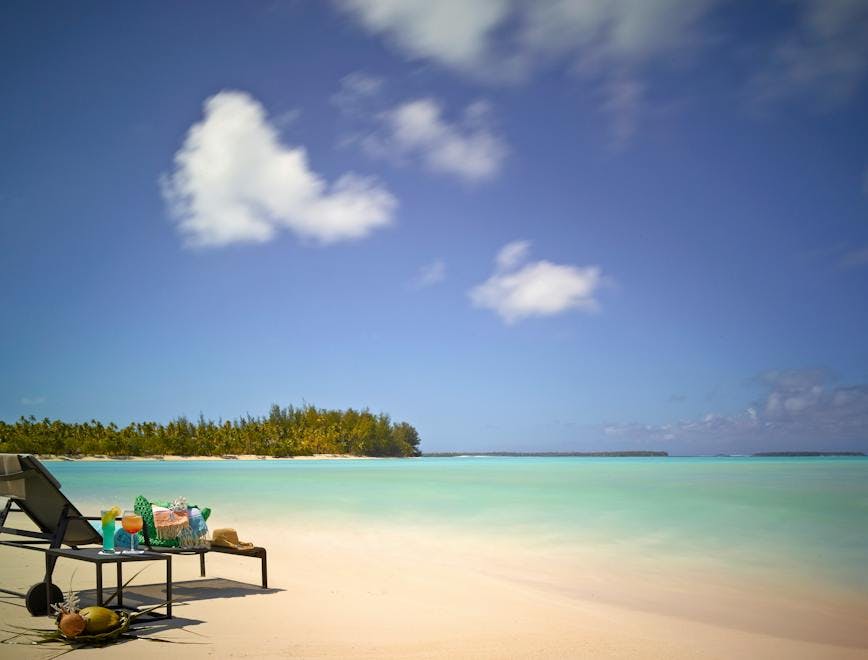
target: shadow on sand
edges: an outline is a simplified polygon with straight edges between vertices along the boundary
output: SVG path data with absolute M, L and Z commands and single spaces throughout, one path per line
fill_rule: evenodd
M 170 631 L 182 629 L 195 635 L 182 637 L 172 636 L 172 640 L 182 640 L 189 643 L 207 643 L 207 639 L 197 635 L 189 628 L 204 622 L 200 620 L 183 617 L 184 605 L 195 601 L 259 596 L 276 593 L 283 590 L 274 588 L 263 589 L 259 586 L 222 578 L 205 578 L 201 579 L 173 582 L 173 619 L 152 619 L 146 616 L 139 620 L 141 624 L 136 628 L 147 628 L 139 633 L 139 637 L 157 636 Z M 143 608 L 164 603 L 166 599 L 166 588 L 164 583 L 142 585 L 131 585 L 125 588 L 123 594 L 123 605 L 125 609 Z M 78 593 L 83 603 L 91 603 L 96 601 L 96 590 L 86 590 Z M 108 599 L 114 592 L 110 589 L 106 589 L 104 596 Z M 108 605 L 112 607 L 118 605 L 114 599 Z

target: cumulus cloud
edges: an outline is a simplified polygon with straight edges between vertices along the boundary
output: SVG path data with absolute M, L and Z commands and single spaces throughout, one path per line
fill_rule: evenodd
M 378 115 L 379 125 L 360 140 L 368 155 L 400 161 L 407 159 L 419 162 L 430 171 L 453 176 L 469 182 L 477 182 L 491 179 L 498 174 L 509 150 L 503 140 L 490 127 L 488 105 L 482 102 L 471 103 L 458 121 L 450 121 L 446 119 L 442 105 L 434 98 L 422 98 L 402 103 Z
M 798 14 L 797 25 L 776 44 L 766 65 L 752 81 L 751 86 L 755 98 L 760 102 L 768 102 L 799 94 L 808 95 L 817 102 L 826 105 L 834 105 L 851 97 L 868 73 L 868 4 L 862 0 L 799 0 L 796 4 Z
M 446 264 L 443 260 L 439 259 L 427 264 L 423 265 L 418 272 L 411 284 L 412 288 L 425 288 L 439 283 L 446 279 Z
M 529 246 L 524 240 L 505 245 L 497 255 L 495 272 L 489 279 L 470 290 L 469 297 L 476 307 L 494 310 L 508 325 L 531 316 L 552 316 L 572 309 L 590 312 L 599 309 L 594 295 L 602 283 L 601 271 L 597 266 L 581 267 L 556 264 L 546 261 L 526 262 Z
M 174 157 L 174 169 L 161 180 L 163 194 L 187 244 L 199 247 L 221 246 L 237 242 L 261 243 L 271 240 L 282 227 L 302 237 L 324 243 L 361 238 L 391 223 L 397 202 L 394 196 L 373 179 L 346 172 L 330 184 L 312 170 L 304 147 L 290 147 L 281 143 L 276 127 L 269 121 L 261 104 L 249 94 L 237 91 L 223 91 L 204 101 L 204 118 L 190 128 L 183 144 Z
M 605 436 L 647 446 L 654 445 L 686 453 L 703 453 L 723 451 L 734 453 L 747 453 L 765 450 L 861 450 L 868 449 L 868 384 L 848 385 L 833 385 L 830 373 L 824 369 L 771 370 L 759 375 L 756 380 L 765 390 L 762 398 L 749 404 L 739 413 L 728 415 L 709 413 L 695 419 L 682 420 L 662 425 L 636 424 L 615 424 L 604 427 Z
M 46 398 L 42 396 L 33 396 L 29 397 L 20 397 L 20 405 L 33 406 L 40 405 L 46 402 Z

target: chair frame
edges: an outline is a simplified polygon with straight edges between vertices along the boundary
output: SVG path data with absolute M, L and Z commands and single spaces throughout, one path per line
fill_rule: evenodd
M 42 583 L 46 585 L 45 592 L 46 600 L 44 613 L 48 614 L 51 610 L 51 581 L 58 557 L 48 551 L 61 548 L 64 544 L 63 540 L 70 520 L 99 520 L 99 517 L 90 517 L 71 514 L 68 505 L 64 505 L 53 533 L 45 530 L 38 532 L 5 526 L 9 513 L 23 513 L 29 515 L 27 511 L 21 507 L 17 498 L 10 496 L 0 514 L 0 534 L 28 537 L 21 540 L 0 540 L 0 545 L 42 552 L 45 558 L 45 571 Z M 26 599 L 28 611 L 42 612 L 41 604 L 32 602 L 31 597 L 33 586 L 27 594 L 7 589 L 0 588 L 0 592 L 20 597 Z M 78 545 L 69 545 L 70 548 L 77 549 Z M 15 477 L 16 475 L 4 475 Z

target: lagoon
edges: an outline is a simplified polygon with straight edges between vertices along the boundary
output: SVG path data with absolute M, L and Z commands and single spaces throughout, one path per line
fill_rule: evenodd
M 823 588 L 868 594 L 868 575 L 863 566 L 868 553 L 868 458 L 674 458 L 466 457 L 405 459 L 296 461 L 288 460 L 49 462 L 49 466 L 73 501 L 95 509 L 110 504 L 130 505 L 138 493 L 157 500 L 181 496 L 214 509 L 215 520 L 226 522 L 255 518 L 300 526 L 323 526 L 417 530 L 515 543 L 568 555 L 571 550 L 616 556 L 638 565 L 691 566 L 698 570 L 721 570 L 743 579 L 762 579 L 774 584 L 799 579 Z

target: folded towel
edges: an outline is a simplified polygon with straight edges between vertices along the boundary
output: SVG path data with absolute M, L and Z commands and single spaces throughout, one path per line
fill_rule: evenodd
M 21 499 L 25 499 L 26 495 L 25 482 L 24 478 L 13 478 L 22 471 L 18 455 L 14 454 L 0 454 L 0 475 L 14 477 L 9 480 L 0 480 L 0 496 Z
M 207 535 L 208 530 L 204 515 L 203 514 L 198 507 L 192 507 L 188 509 L 188 515 L 189 525 L 194 536 L 199 537 L 203 537 Z
M 153 505 L 152 509 L 157 538 L 163 540 L 177 538 L 181 531 L 190 527 L 187 512 L 176 511 L 159 506 Z

